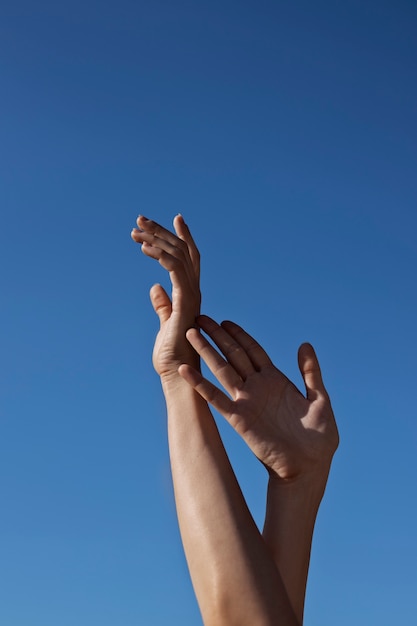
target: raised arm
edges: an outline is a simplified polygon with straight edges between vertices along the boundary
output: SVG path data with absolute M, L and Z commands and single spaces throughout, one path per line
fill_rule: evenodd
M 169 446 L 176 505 L 182 539 L 191 576 L 205 626 L 299 626 L 277 568 L 266 545 L 253 520 L 240 490 L 206 401 L 178 374 L 179 363 L 186 364 L 198 372 L 198 356 L 186 339 L 186 330 L 194 325 L 200 303 L 199 280 L 199 255 L 188 229 L 181 217 L 177 216 L 174 221 L 175 235 L 153 222 L 142 217 L 138 218 L 138 229 L 132 230 L 132 239 L 142 245 L 143 252 L 158 261 L 169 272 L 172 284 L 172 301 L 160 285 L 151 289 L 151 301 L 160 321 L 160 328 L 155 344 L 153 363 L 160 377 L 167 405 Z
M 269 472 L 269 479 L 266 517 L 263 535 L 279 570 L 298 620 L 302 624 L 304 602 L 313 530 L 317 513 L 324 491 L 332 458 L 338 444 L 338 434 L 329 398 L 323 383 L 317 358 L 311 344 L 302 344 L 298 356 L 299 366 L 306 388 L 305 396 L 294 385 L 272 362 L 260 345 L 239 326 L 231 322 L 224 322 L 220 325 L 204 315 L 197 319 L 200 326 L 211 338 L 223 354 L 219 354 L 200 333 L 193 329 L 188 331 L 187 336 L 191 344 L 204 360 L 229 395 L 202 377 L 200 373 L 187 365 L 181 365 L 180 373 L 196 391 L 223 415 L 243 438 Z

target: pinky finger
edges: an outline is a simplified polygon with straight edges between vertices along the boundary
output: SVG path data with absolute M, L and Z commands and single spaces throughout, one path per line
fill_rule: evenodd
M 227 395 L 206 379 L 196 370 L 190 366 L 184 364 L 179 367 L 178 372 L 183 379 L 205 400 L 210 404 L 222 415 L 227 419 L 229 419 L 232 411 L 233 402 Z

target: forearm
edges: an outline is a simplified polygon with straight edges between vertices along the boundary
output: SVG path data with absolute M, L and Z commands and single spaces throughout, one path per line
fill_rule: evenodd
M 328 472 L 324 471 L 314 476 L 304 477 L 292 482 L 279 481 L 271 478 L 268 485 L 267 508 L 263 536 L 269 548 L 280 573 L 294 611 L 300 624 L 302 625 L 306 587 L 309 565 L 312 540 L 315 522 L 319 506 L 324 492 Z
M 169 446 L 176 504 L 182 539 L 192 580 L 205 624 L 218 626 L 249 625 L 297 626 L 296 621 L 278 571 L 247 507 L 231 467 L 212 416 L 205 401 L 181 378 L 172 377 L 168 382 L 162 382 L 167 404 Z

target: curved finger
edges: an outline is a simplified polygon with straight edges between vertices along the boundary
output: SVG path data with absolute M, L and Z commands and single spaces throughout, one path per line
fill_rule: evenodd
M 197 330 L 192 328 L 187 331 L 186 336 L 191 345 L 200 356 L 217 379 L 228 392 L 233 397 L 242 386 L 243 382 L 241 377 L 232 366 L 232 365 L 223 359 L 222 357 L 211 345 Z
M 180 247 L 184 251 L 187 247 L 185 243 L 175 234 L 170 231 L 162 226 L 160 224 L 141 215 L 137 219 L 137 224 L 141 232 L 142 231 L 154 235 L 154 236 L 163 240 L 174 246 Z
M 176 256 L 167 252 L 160 247 L 144 242 L 142 245 L 142 252 L 147 256 L 159 261 L 160 265 L 169 272 L 174 286 L 180 286 L 180 284 L 185 285 L 182 281 L 188 277 L 184 262 Z
M 198 317 L 198 323 L 200 327 L 214 342 L 221 351 L 228 361 L 234 368 L 243 380 L 246 380 L 247 376 L 254 372 L 254 367 L 244 348 L 224 328 L 208 316 L 203 315 Z
M 159 248 L 167 253 L 180 259 L 185 260 L 184 249 L 177 245 L 172 244 L 168 240 L 158 237 L 152 233 L 138 230 L 137 228 L 132 231 L 132 237 L 136 243 L 140 243 L 141 244 L 145 243 L 157 248 Z M 179 242 L 179 239 L 176 240 Z
M 254 368 L 258 371 L 264 367 L 272 365 L 272 362 L 265 350 L 261 347 L 259 343 L 241 327 L 235 323 L 230 321 L 223 321 L 221 325 L 234 340 L 244 349 Z
M 206 379 L 196 370 L 190 366 L 184 364 L 179 367 L 178 372 L 190 386 L 198 392 L 200 396 L 210 404 L 222 415 L 227 419 L 229 419 L 232 412 L 233 402 L 227 395 Z
M 168 254 L 177 259 L 182 263 L 182 267 L 169 258 L 154 252 L 151 254 L 147 246 L 142 247 L 143 252 L 149 256 L 158 259 L 163 267 L 169 271 L 180 271 L 183 269 L 187 276 L 191 285 L 195 285 L 199 278 L 199 263 L 195 266 L 188 243 L 183 239 L 164 228 L 154 221 L 139 215 L 137 222 L 139 229 L 133 229 L 131 235 L 133 240 L 138 243 L 151 245 L 155 248 L 159 248 Z

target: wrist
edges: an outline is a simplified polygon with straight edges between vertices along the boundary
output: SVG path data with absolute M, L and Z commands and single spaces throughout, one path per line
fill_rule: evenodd
M 185 380 L 178 372 L 179 363 L 177 367 L 166 371 L 160 375 L 160 379 L 163 392 L 166 398 L 172 395 L 176 395 L 179 393 L 189 393 L 192 395 L 197 394 L 194 390 Z M 198 364 L 192 366 L 199 370 Z
M 329 472 L 328 468 L 317 471 L 308 473 L 287 481 L 278 479 L 274 477 L 269 477 L 268 488 L 268 498 L 285 500 L 291 508 L 303 510 L 305 514 L 311 513 L 312 517 L 316 515 L 325 491 Z
M 185 388 L 184 382 L 185 383 L 184 379 L 179 375 L 178 371 L 179 363 L 178 366 L 174 367 L 171 369 L 167 370 L 160 374 L 160 380 L 163 391 L 169 391 L 177 389 L 178 387 Z

